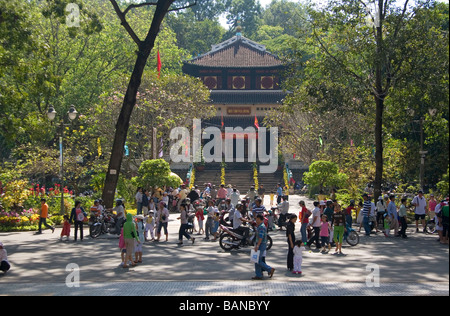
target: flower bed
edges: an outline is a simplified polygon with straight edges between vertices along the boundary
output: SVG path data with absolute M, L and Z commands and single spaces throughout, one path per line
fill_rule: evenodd
M 26 231 L 37 230 L 39 221 L 39 217 L 38 211 L 33 209 L 25 210 L 19 212 L 14 211 L 10 212 L 2 211 L 0 213 L 0 231 Z

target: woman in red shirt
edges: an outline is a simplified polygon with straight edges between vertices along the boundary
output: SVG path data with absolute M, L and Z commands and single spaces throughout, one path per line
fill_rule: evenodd
M 307 235 L 306 230 L 309 223 L 309 217 L 311 214 L 311 212 L 306 208 L 305 203 L 304 201 L 300 201 L 299 204 L 301 208 L 301 210 L 299 214 L 299 220 L 301 223 L 301 228 L 300 230 L 302 238 L 302 242 L 305 243 L 307 242 Z

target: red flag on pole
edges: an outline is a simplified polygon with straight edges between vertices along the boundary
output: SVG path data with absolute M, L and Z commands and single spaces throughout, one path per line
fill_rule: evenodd
M 157 64 L 158 78 L 160 78 L 162 65 L 161 60 L 159 49 L 158 48 L 157 57 Z
M 255 115 L 255 120 L 254 124 L 257 129 L 259 129 L 260 128 L 258 120 L 256 114 Z

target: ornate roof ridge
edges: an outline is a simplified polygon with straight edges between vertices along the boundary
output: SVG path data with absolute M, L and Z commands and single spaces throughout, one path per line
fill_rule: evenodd
M 271 60 L 275 61 L 276 59 L 275 65 L 280 65 L 282 63 L 277 55 L 273 54 L 266 50 L 266 46 L 258 43 L 247 38 L 242 36 L 237 35 L 221 43 L 213 45 L 212 46 L 210 51 L 186 61 L 186 63 L 192 64 L 196 64 L 200 62 L 205 66 L 212 66 L 210 65 L 204 64 L 201 61 L 205 59 L 205 58 L 210 59 L 217 54 L 219 54 L 234 46 L 237 47 L 242 45 L 251 51 L 261 54 L 261 56 L 266 56 L 266 58 L 274 58 Z M 271 62 L 270 65 L 259 65 L 262 66 L 274 66 L 273 62 Z

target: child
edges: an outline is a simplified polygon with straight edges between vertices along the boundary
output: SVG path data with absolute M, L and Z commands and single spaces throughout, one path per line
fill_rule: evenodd
M 342 256 L 342 245 L 344 237 L 346 227 L 345 226 L 346 220 L 346 216 L 344 212 L 342 210 L 339 204 L 335 205 L 334 213 L 332 217 L 333 221 L 334 233 L 334 241 L 336 245 L 335 254 L 341 254 Z
M 64 215 L 63 217 L 64 219 L 63 228 L 61 232 L 60 240 L 62 241 L 64 236 L 65 236 L 67 241 L 69 240 L 71 226 L 69 221 L 69 217 L 68 215 Z
M 296 240 L 295 243 L 294 250 L 293 248 L 294 258 L 294 263 L 293 274 L 302 274 L 302 267 L 301 269 L 302 263 L 302 252 L 306 249 L 303 244 L 302 240 Z
M 146 224 L 145 225 L 145 241 L 148 241 L 148 233 L 150 230 L 151 237 L 152 237 L 151 241 L 154 241 L 154 216 L 154 212 L 151 208 L 145 220 Z
M 275 193 L 274 191 L 271 191 L 270 196 L 270 206 L 272 207 L 274 203 L 274 199 Z
M 145 227 L 144 226 L 144 216 L 142 215 L 137 215 L 136 218 L 136 231 L 138 236 L 139 242 L 135 241 L 135 262 L 140 263 L 142 263 L 142 245 L 145 239 L 144 236 Z
M 200 235 L 204 233 L 203 225 L 204 217 L 204 212 L 203 207 L 199 204 L 198 203 L 195 215 L 197 219 L 199 228 L 197 235 Z
M 6 274 L 9 269 L 10 269 L 10 265 L 8 261 L 6 248 L 5 250 L 2 243 L 0 241 L 0 271 L 2 271 Z
M 384 232 L 383 232 L 385 236 L 385 237 L 389 237 L 390 229 L 390 218 L 387 212 L 386 214 L 385 212 L 384 217 Z
M 216 206 L 215 210 L 214 208 L 213 226 L 211 232 L 214 237 L 212 241 L 216 241 L 219 236 L 218 230 L 219 228 L 220 217 L 220 213 Z
M 268 221 L 268 231 L 273 231 L 275 228 L 274 219 L 274 215 L 272 210 L 270 210 L 268 216 L 267 215 Z
M 325 252 L 326 250 L 326 245 L 328 245 L 328 250 L 332 249 L 331 248 L 331 245 L 329 241 L 329 231 L 331 227 L 330 222 L 329 224 L 327 215 L 323 214 L 321 218 L 321 222 L 320 235 L 322 247 L 321 252 Z
M 126 247 L 124 239 L 123 228 L 121 228 L 121 231 L 119 239 L 119 248 L 121 252 L 121 257 L 122 263 L 121 261 L 121 265 L 122 267 L 125 263 Z
M 152 198 L 149 202 L 149 211 L 156 211 L 156 208 L 155 203 L 153 199 Z
M 398 215 L 400 219 L 401 227 L 399 234 L 402 238 L 407 238 L 406 232 L 407 226 L 407 208 L 406 206 L 407 202 L 407 197 L 406 199 L 405 197 L 401 199 L 401 205 L 399 210 Z

